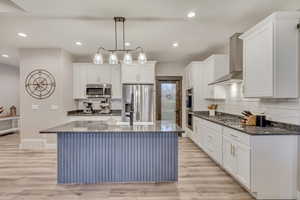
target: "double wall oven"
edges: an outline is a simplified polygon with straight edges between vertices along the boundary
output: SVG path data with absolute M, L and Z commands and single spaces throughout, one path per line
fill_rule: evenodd
M 186 127 L 190 129 L 191 130 L 193 130 L 193 90 L 194 89 L 190 88 L 186 90 Z

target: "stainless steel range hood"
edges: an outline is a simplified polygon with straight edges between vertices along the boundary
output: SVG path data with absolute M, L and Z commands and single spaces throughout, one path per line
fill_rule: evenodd
M 242 81 L 243 77 L 243 65 L 242 67 L 243 61 L 243 41 L 238 37 L 243 33 L 235 33 L 230 39 L 230 56 L 229 71 L 230 73 L 218 79 L 213 82 L 208 84 L 209 85 L 223 84 L 227 84 L 235 82 L 239 82 Z

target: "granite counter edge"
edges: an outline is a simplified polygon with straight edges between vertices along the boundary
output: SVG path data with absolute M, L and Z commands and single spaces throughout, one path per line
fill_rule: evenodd
M 247 134 L 251 136 L 281 136 L 296 135 L 300 135 L 300 133 L 295 133 L 291 131 L 291 133 L 257 133 L 249 132 L 245 130 L 240 129 L 218 121 L 207 118 L 207 117 L 200 114 L 197 114 L 193 113 L 193 116 L 209 121 L 226 127 L 229 128 L 233 129 L 240 132 Z

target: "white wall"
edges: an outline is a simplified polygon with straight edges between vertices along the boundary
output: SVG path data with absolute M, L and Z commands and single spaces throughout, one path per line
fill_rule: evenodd
M 17 107 L 17 112 L 19 115 L 19 107 L 20 109 L 19 102 L 19 68 L 12 66 L 0 63 L 0 106 L 3 106 L 5 110 L 1 115 L 4 115 L 8 113 L 11 106 L 14 105 Z
M 75 108 L 75 104 L 72 93 L 73 89 L 72 76 L 72 59 L 70 55 L 62 49 L 54 48 L 50 48 L 46 49 L 20 49 L 20 106 L 21 118 L 20 123 L 21 143 L 20 147 L 29 149 L 34 148 L 43 148 L 48 144 L 55 144 L 56 140 L 55 135 L 44 135 L 38 134 L 40 130 L 59 124 L 64 123 L 67 119 L 66 110 L 70 110 Z M 35 69 L 44 69 L 52 73 L 56 80 L 56 89 L 52 96 L 46 99 L 40 100 L 32 98 L 25 90 L 24 86 L 24 82 L 28 74 Z M 32 105 L 37 105 L 40 109 L 32 109 Z M 57 106 L 57 109 L 53 109 L 53 106 Z

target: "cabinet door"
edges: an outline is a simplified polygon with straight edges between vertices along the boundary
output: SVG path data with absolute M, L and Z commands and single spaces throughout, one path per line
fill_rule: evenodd
M 87 74 L 87 82 L 90 84 L 96 83 L 100 83 L 101 82 L 100 71 L 98 70 L 99 68 L 99 66 L 94 65 L 90 64 L 92 65 L 88 65 L 86 66 Z
M 87 70 L 87 77 L 88 83 L 111 83 L 111 66 L 107 65 L 96 65 L 90 64 L 85 66 Z
M 231 139 L 225 136 L 223 136 L 223 166 L 227 171 L 233 175 L 236 173 L 236 160 L 233 153 L 234 143 Z
M 147 83 L 154 84 L 155 82 L 155 68 L 153 64 L 142 64 L 144 65 L 139 65 L 140 78 L 139 78 L 141 83 Z
M 122 95 L 121 88 L 121 66 L 119 65 L 113 65 L 111 66 L 112 70 L 111 75 L 112 93 L 112 98 L 117 99 L 121 99 Z
M 80 90 L 79 87 L 79 72 L 80 74 L 79 68 L 81 68 L 77 65 L 73 65 L 73 97 L 74 99 L 78 99 L 79 97 Z
M 84 65 L 76 64 L 74 64 L 73 69 L 73 98 L 76 99 L 85 99 L 86 97 L 86 91 L 87 77 L 87 73 L 86 69 Z
M 257 30 L 246 38 L 244 40 L 244 97 L 273 97 L 273 35 L 273 22 L 269 22 L 269 23 Z
M 139 70 L 139 66 L 135 64 L 130 64 L 132 65 L 126 64 L 122 64 L 121 71 L 122 69 L 122 83 L 139 83 L 141 79 Z
M 208 132 L 206 133 L 207 139 L 207 152 L 217 163 L 222 164 L 222 133 L 217 132 L 211 129 L 207 129 L 206 131 Z
M 236 157 L 237 168 L 236 169 L 236 176 L 239 181 L 244 185 L 249 188 L 250 188 L 250 149 L 248 146 L 241 144 L 237 144 L 234 148 L 234 153 Z

